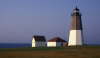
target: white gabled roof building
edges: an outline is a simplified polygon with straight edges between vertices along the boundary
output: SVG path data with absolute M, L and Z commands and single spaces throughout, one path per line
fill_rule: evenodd
M 67 42 L 66 41 L 58 37 L 56 37 L 50 40 L 48 40 L 47 45 L 47 47 L 61 47 L 65 45 L 63 44 Z
M 36 35 L 32 37 L 32 47 L 45 47 L 46 45 L 46 40 L 44 36 L 43 36 Z

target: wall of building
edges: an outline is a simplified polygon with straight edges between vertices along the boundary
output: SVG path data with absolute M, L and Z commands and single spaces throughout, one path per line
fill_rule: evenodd
M 40 42 L 35 42 L 35 46 L 38 47 L 46 47 L 46 42 L 38 41 Z
M 82 37 L 81 30 L 71 30 L 69 35 L 69 39 L 68 46 L 73 46 L 78 45 L 82 45 Z
M 35 41 L 33 37 L 32 42 L 32 47 L 35 47 Z
M 63 46 L 63 42 L 56 42 L 56 46 L 59 47 Z
M 56 47 L 56 42 L 47 42 L 47 47 Z
M 47 42 L 47 47 L 59 47 L 63 46 L 64 42 Z

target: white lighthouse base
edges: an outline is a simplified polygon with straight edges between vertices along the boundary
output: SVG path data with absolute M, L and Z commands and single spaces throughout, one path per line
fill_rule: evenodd
M 71 30 L 69 36 L 68 46 L 75 46 L 82 45 L 82 31 L 80 30 Z

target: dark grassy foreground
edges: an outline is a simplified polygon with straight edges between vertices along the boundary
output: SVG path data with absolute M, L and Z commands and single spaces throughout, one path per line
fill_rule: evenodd
M 60 48 L 62 47 L 54 48 L 0 48 L 0 58 L 100 58 L 100 46 L 81 46 L 83 47 L 77 46 L 79 47 L 66 47 Z

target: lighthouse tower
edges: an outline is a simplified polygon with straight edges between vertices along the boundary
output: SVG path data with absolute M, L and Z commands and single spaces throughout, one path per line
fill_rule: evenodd
M 73 11 L 71 15 L 72 18 L 70 32 L 69 33 L 69 37 L 68 46 L 79 46 L 83 45 L 83 40 L 82 27 L 81 15 L 79 9 L 76 7 Z

